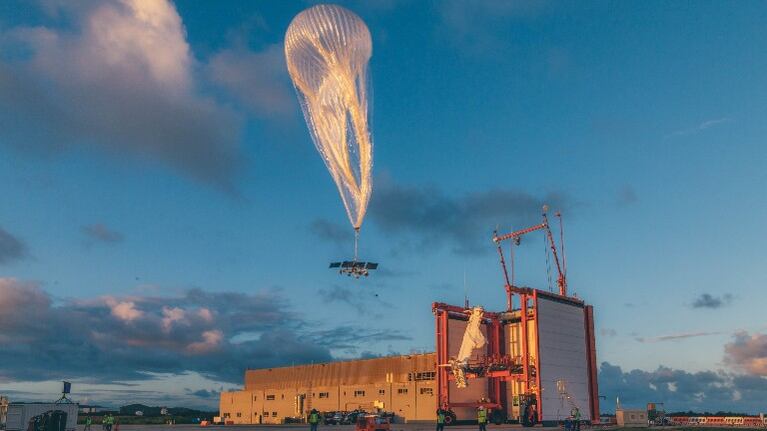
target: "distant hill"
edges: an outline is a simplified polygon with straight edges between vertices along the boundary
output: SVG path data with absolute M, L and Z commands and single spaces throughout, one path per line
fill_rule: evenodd
M 141 411 L 143 413 L 143 417 L 156 417 L 163 416 L 162 411 L 163 407 L 155 406 L 149 406 L 141 404 L 130 404 L 119 408 L 119 412 L 121 416 L 134 416 L 137 411 Z M 205 417 L 217 412 L 204 411 L 181 407 L 171 407 L 167 409 L 167 414 L 174 416 L 195 417 Z

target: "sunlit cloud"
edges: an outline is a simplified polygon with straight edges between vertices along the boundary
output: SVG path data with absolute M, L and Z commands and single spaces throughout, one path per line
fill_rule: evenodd
M 362 348 L 382 342 L 410 339 L 398 331 L 384 328 L 368 329 L 351 325 L 331 326 L 309 321 L 302 315 L 292 311 L 291 304 L 276 291 L 264 290 L 249 294 L 230 292 L 211 292 L 193 289 L 174 294 L 118 296 L 55 300 L 37 283 L 0 277 L 0 377 L 13 381 L 37 381 L 63 379 L 93 379 L 104 383 L 146 380 L 156 373 L 176 375 L 192 372 L 223 382 L 240 383 L 244 369 L 278 366 L 294 363 L 326 362 L 341 354 L 345 357 L 358 355 Z
M 624 371 L 620 367 L 603 361 L 599 371 L 599 393 L 606 395 L 606 399 L 600 403 L 602 411 L 611 412 L 615 406 L 613 402 L 617 396 L 624 406 L 642 406 L 649 400 L 662 400 L 667 411 L 723 411 L 745 412 L 753 414 L 758 413 L 762 407 L 762 400 L 767 399 L 767 379 L 755 376 L 742 375 L 726 371 L 703 371 L 693 372 L 661 366 L 653 371 L 647 371 L 636 369 Z
M 735 340 L 725 346 L 725 362 L 730 365 L 734 366 L 751 374 L 762 376 L 767 376 L 767 334 L 757 333 L 749 333 L 745 331 L 740 331 L 734 335 Z
M 0 136 L 5 143 L 25 142 L 21 150 L 56 152 L 78 147 L 97 149 L 104 153 L 130 154 L 136 159 L 149 158 L 157 160 L 199 180 L 229 188 L 240 164 L 237 157 L 239 121 L 236 115 L 212 98 L 202 95 L 194 70 L 199 67 L 186 38 L 186 30 L 174 5 L 168 1 L 121 0 L 123 1 L 57 3 L 54 9 L 69 11 L 70 23 L 58 14 L 52 16 L 72 25 L 25 27 L 13 27 L 0 33 L 0 43 L 23 50 L 30 55 L 4 58 L 0 63 Z

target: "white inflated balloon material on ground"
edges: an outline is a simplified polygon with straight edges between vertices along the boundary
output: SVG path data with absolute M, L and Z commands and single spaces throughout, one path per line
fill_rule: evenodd
M 369 128 L 368 107 L 368 62 L 372 54 L 372 42 L 369 30 L 363 21 L 351 11 L 336 5 L 318 5 L 300 12 L 289 25 L 285 38 L 285 52 L 288 70 L 297 91 L 306 122 L 313 140 L 338 188 L 351 223 L 355 229 L 359 229 L 363 221 L 372 190 L 371 176 L 373 160 L 373 146 Z

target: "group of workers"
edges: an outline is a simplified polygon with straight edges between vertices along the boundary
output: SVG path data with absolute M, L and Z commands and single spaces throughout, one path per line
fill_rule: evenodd
M 580 431 L 581 419 L 581 412 L 576 406 L 571 409 L 570 415 L 564 422 L 565 431 Z M 477 422 L 479 427 L 479 431 L 486 431 L 486 427 L 488 422 L 488 410 L 481 404 L 477 409 Z M 437 410 L 437 420 L 436 431 L 444 431 L 444 427 L 449 413 L 446 407 L 442 407 Z M 531 408 L 530 413 L 535 415 L 535 410 Z
M 488 413 L 487 409 L 483 406 L 479 406 L 477 410 L 477 420 L 479 427 L 479 431 L 486 431 L 486 426 L 488 422 Z M 436 431 L 443 431 L 449 414 L 448 410 L 444 407 L 441 407 L 436 411 L 437 415 L 437 420 Z
M 115 431 L 119 431 L 119 422 L 112 414 L 108 414 L 103 417 L 101 422 L 102 430 L 107 431 L 112 431 L 113 425 L 115 430 Z M 90 431 L 93 423 L 93 420 L 91 416 L 87 416 L 85 420 L 85 426 L 84 431 Z

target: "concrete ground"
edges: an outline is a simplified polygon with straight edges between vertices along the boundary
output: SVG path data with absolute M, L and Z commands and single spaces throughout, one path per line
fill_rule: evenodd
M 244 425 L 210 426 L 203 428 L 198 425 L 120 425 L 120 431 L 202 431 L 206 430 L 217 431 L 309 431 L 308 425 Z M 435 431 L 435 424 L 426 423 L 422 424 L 395 424 L 391 424 L 391 431 Z M 487 427 L 488 431 L 520 431 L 524 428 L 518 425 L 501 425 L 499 426 L 491 425 Z M 319 431 L 354 431 L 354 425 L 345 425 L 331 426 L 319 426 Z M 444 428 L 447 431 L 478 431 L 478 425 L 458 425 Z M 561 428 L 547 428 L 535 427 L 534 431 L 551 430 L 561 430 Z M 100 425 L 91 427 L 92 431 L 101 431 Z M 84 425 L 79 425 L 78 431 L 84 430 Z
M 120 431 L 188 431 L 199 430 L 224 431 L 228 430 L 235 431 L 309 431 L 309 427 L 305 425 L 246 425 L 210 426 L 202 429 L 199 425 L 120 425 Z M 763 431 L 764 427 L 759 430 L 739 427 L 731 428 L 721 428 L 701 426 L 697 427 L 676 427 L 644 428 L 649 431 Z M 435 424 L 392 424 L 391 431 L 435 431 Z M 520 431 L 524 429 L 519 425 L 512 425 L 508 424 L 499 426 L 491 425 L 487 427 L 487 431 Z M 342 425 L 340 426 L 320 426 L 319 431 L 354 431 L 354 425 Z M 446 427 L 445 431 L 478 431 L 477 425 L 459 425 Z M 592 428 L 592 430 L 613 431 L 637 431 L 643 428 L 630 428 L 606 427 L 604 428 Z M 539 426 L 532 429 L 534 431 L 563 431 L 563 429 L 554 427 L 544 428 Z M 101 431 L 101 426 L 92 426 L 92 431 Z M 77 431 L 81 431 L 85 428 L 81 424 Z

